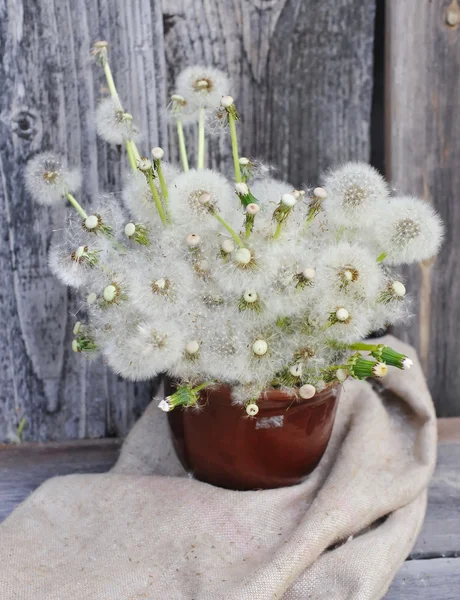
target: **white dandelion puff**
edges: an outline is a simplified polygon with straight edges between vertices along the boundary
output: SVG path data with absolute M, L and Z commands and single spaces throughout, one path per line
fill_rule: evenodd
M 110 97 L 101 101 L 96 109 L 95 118 L 96 126 L 98 135 L 108 143 L 119 145 L 123 144 L 128 140 L 134 140 L 138 136 L 139 130 L 134 126 L 132 116 L 121 109 L 118 102 L 114 98 Z
M 222 97 L 228 95 L 231 85 L 228 76 L 223 72 L 215 68 L 196 65 L 188 67 L 181 72 L 177 78 L 176 83 L 176 92 L 186 100 L 192 107 L 218 108 L 221 104 Z
M 74 169 L 66 169 L 61 159 L 49 152 L 45 152 L 34 156 L 28 163 L 25 172 L 25 182 L 26 188 L 33 198 L 39 203 L 45 205 L 52 205 L 61 202 L 68 192 L 75 192 L 81 187 L 81 176 L 78 170 Z

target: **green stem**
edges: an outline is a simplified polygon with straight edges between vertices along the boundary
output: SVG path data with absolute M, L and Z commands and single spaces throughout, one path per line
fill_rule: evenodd
M 244 243 L 238 235 L 233 229 L 219 214 L 215 213 L 213 213 L 215 217 L 223 226 L 230 234 L 239 247 L 241 248 L 245 247 Z
M 383 252 L 383 253 L 379 255 L 376 261 L 378 263 L 380 263 L 384 261 L 387 256 L 387 253 Z
M 251 232 L 251 225 L 250 223 L 246 223 L 245 232 L 245 239 L 248 240 L 250 236 Z
M 283 222 L 281 221 L 280 221 L 277 226 L 275 232 L 273 236 L 273 239 L 278 239 L 281 233 L 282 226 Z
M 199 112 L 198 131 L 198 146 L 197 169 L 204 169 L 204 162 L 205 140 L 205 109 L 202 107 Z
M 128 158 L 132 171 L 135 172 L 137 171 L 137 165 L 135 157 L 133 151 L 132 144 L 133 144 L 132 140 L 127 140 L 126 143 L 126 147 Z
M 349 345 L 348 347 L 353 350 L 362 351 L 370 351 L 368 352 L 378 351 L 379 347 L 378 345 L 373 345 L 360 342 L 359 342 Z
M 239 161 L 238 143 L 236 127 L 236 123 L 234 115 L 230 112 L 228 112 L 228 120 L 230 132 L 232 149 L 233 158 L 235 175 L 235 179 L 236 183 L 242 182 L 241 171 Z
M 116 87 L 111 70 L 109 62 L 107 56 L 105 60 L 103 66 L 106 79 L 109 89 L 110 93 L 112 97 L 118 104 L 119 110 L 123 111 L 123 109 Z
M 73 207 L 83 219 L 86 219 L 88 216 L 84 209 L 82 207 L 71 193 L 67 193 L 66 196 L 68 200 Z
M 168 205 L 168 192 L 161 165 L 161 161 L 159 160 L 158 159 L 156 166 L 157 170 L 161 188 L 163 196 L 164 197 L 166 206 Z
M 207 387 L 215 383 L 213 382 L 215 381 L 206 381 L 199 385 L 194 388 L 193 387 L 193 392 L 198 392 Z
M 182 121 L 179 119 L 177 119 L 177 131 L 179 147 L 182 165 L 184 172 L 186 172 L 189 170 L 189 166 L 186 148 Z
M 160 197 L 156 188 L 153 177 L 152 175 L 147 175 L 147 178 L 155 203 L 157 209 L 160 217 L 164 225 L 167 225 L 167 220 L 163 208 Z

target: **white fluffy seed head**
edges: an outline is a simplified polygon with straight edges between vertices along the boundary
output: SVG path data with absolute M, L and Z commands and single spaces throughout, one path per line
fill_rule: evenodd
M 258 293 L 253 290 L 246 290 L 243 295 L 245 302 L 249 303 L 253 303 L 257 301 L 258 299 Z
M 300 364 L 294 364 L 296 365 L 292 365 L 289 369 L 290 374 L 295 377 L 301 377 L 302 375 L 302 365 Z
M 240 182 L 235 184 L 235 189 L 237 193 L 237 194 L 246 195 L 249 193 L 249 189 L 246 183 L 242 182 Z
M 268 345 L 266 341 L 265 340 L 259 339 L 254 342 L 252 347 L 253 353 L 257 356 L 263 356 L 267 353 L 268 349 Z
M 315 269 L 311 267 L 308 267 L 303 270 L 302 274 L 304 278 L 310 281 L 314 279 L 316 276 L 316 271 Z
M 299 390 L 299 396 L 303 399 L 310 399 L 316 394 L 316 390 L 314 386 L 310 384 L 306 384 L 302 386 L 301 386 Z
M 186 350 L 187 354 L 192 355 L 196 354 L 199 352 L 200 346 L 197 340 L 190 340 L 186 345 Z
M 229 239 L 226 239 L 222 241 L 221 246 L 222 251 L 227 254 L 232 253 L 235 249 L 235 245 L 233 241 Z
M 342 307 L 338 309 L 337 309 L 335 314 L 336 314 L 337 321 L 338 320 L 342 322 L 346 321 L 349 317 L 349 313 L 348 310 Z
M 190 247 L 195 247 L 199 246 L 201 242 L 201 238 L 199 235 L 195 234 L 190 234 L 185 238 L 186 244 Z
M 254 215 L 258 214 L 260 210 L 260 206 L 258 204 L 254 203 L 249 203 L 246 208 L 246 212 L 250 215 Z
M 242 265 L 247 265 L 251 261 L 252 257 L 250 250 L 246 248 L 239 248 L 235 253 L 235 258 L 236 262 Z
M 104 288 L 103 295 L 103 297 L 106 302 L 111 302 L 115 299 L 117 292 L 117 288 L 113 285 L 109 285 Z
M 257 415 L 259 411 L 259 407 L 255 403 L 251 403 L 246 406 L 246 413 L 250 416 L 255 416 Z
M 99 223 L 99 220 L 97 216 L 97 215 L 89 215 L 85 220 L 85 225 L 86 229 L 91 230 L 96 229 Z
M 313 191 L 313 195 L 319 199 L 323 200 L 324 199 L 327 197 L 327 193 L 325 189 L 321 187 L 316 187 Z
M 221 103 L 224 108 L 230 108 L 234 103 L 234 98 L 228 95 L 222 97 Z
M 125 235 L 129 238 L 133 236 L 135 234 L 136 230 L 135 224 L 131 222 L 125 225 L 124 231 Z
M 87 299 L 87 303 L 90 305 L 94 304 L 96 302 L 97 298 L 97 297 L 96 293 L 92 292 L 93 293 L 88 294 Z
M 291 194 L 286 194 L 288 193 L 282 195 L 281 202 L 285 207 L 291 208 L 294 207 L 296 203 L 296 198 Z
M 392 290 L 396 296 L 400 297 L 404 297 L 406 294 L 406 289 L 403 283 L 399 281 L 394 281 L 391 286 Z
M 348 377 L 348 372 L 346 369 L 340 368 L 336 371 L 336 378 L 337 378 L 339 382 L 343 383 Z
M 160 147 L 155 147 L 151 149 L 152 158 L 155 160 L 160 160 L 163 158 L 164 154 L 164 150 Z

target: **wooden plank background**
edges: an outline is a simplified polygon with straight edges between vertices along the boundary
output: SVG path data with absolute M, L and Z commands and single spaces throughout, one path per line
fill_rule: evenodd
M 22 418 L 26 421 L 24 440 L 40 440 L 124 435 L 151 397 L 151 386 L 126 383 L 110 373 L 101 362 L 86 363 L 70 351 L 72 317 L 79 307 L 75 297 L 53 279 L 47 267 L 47 253 L 52 229 L 60 226 L 65 211 L 36 207 L 23 189 L 23 165 L 38 150 L 55 148 L 84 170 L 83 200 L 87 205 L 99 190 L 119 191 L 122 171 L 121 150 L 97 141 L 92 116 L 98 99 L 107 93 L 101 71 L 89 61 L 89 50 L 94 39 L 109 39 L 115 77 L 122 97 L 144 132 L 144 150 L 157 143 L 167 148 L 171 159 L 177 159 L 177 148 L 162 109 L 179 70 L 190 63 L 212 64 L 229 71 L 242 117 L 241 152 L 277 166 L 293 184 L 314 183 L 322 169 L 345 160 L 369 160 L 373 70 L 373 47 L 376 4 L 384 0 L 233 0 L 131 0 L 59 0 L 0 0 L 0 215 L 0 441 L 13 437 Z M 434 202 L 450 226 L 442 252 L 436 264 L 408 270 L 410 290 L 420 286 L 413 308 L 420 314 L 401 335 L 418 345 L 440 416 L 460 414 L 456 390 L 460 381 L 456 358 L 460 344 L 454 327 L 460 298 L 456 235 L 452 226 L 460 217 L 455 197 L 460 186 L 459 26 L 446 21 L 447 10 L 456 15 L 458 1 L 387 0 L 387 167 L 396 189 L 418 193 Z M 230 163 L 230 147 L 220 138 L 210 139 L 210 165 L 225 169 Z M 191 131 L 187 141 L 193 153 L 195 137 Z
M 439 416 L 460 415 L 460 371 L 459 367 L 460 339 L 458 326 L 460 307 L 460 239 L 458 232 L 460 221 L 460 8 L 458 0 L 404 0 L 387 0 L 387 174 L 399 192 L 416 194 L 433 203 L 442 216 L 447 226 L 445 242 L 437 259 L 418 266 L 404 269 L 414 301 L 415 318 L 410 327 L 400 329 L 395 332 L 417 346 Z

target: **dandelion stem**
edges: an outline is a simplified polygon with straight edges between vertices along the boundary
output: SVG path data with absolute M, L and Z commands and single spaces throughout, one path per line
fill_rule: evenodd
M 373 345 L 360 342 L 358 342 L 352 344 L 348 346 L 351 350 L 364 351 L 370 351 L 368 352 L 378 351 L 379 347 L 378 345 Z
M 116 87 L 108 59 L 106 55 L 103 65 L 105 75 L 109 90 L 112 97 L 117 102 L 119 110 L 123 111 L 123 109 Z
M 383 252 L 383 253 L 379 255 L 376 261 L 378 263 L 380 263 L 384 261 L 387 256 L 387 253 Z
M 233 229 L 219 214 L 215 213 L 212 213 L 215 217 L 223 226 L 230 234 L 239 247 L 241 248 L 245 247 L 244 243 L 238 235 Z
M 189 170 L 189 166 L 186 148 L 182 121 L 179 119 L 177 119 L 177 131 L 179 147 L 182 165 L 184 172 L 186 172 Z
M 283 221 L 279 221 L 277 226 L 275 232 L 273 236 L 273 239 L 278 239 L 281 233 L 281 232 Z
M 168 224 L 167 223 L 167 219 L 165 215 L 162 203 L 154 182 L 153 174 L 147 174 L 146 176 L 151 190 L 154 201 L 160 217 L 164 225 Z
M 248 221 L 246 224 L 245 231 L 245 239 L 248 240 L 250 236 L 251 232 L 251 225 Z
M 234 116 L 231 111 L 228 111 L 228 120 L 230 132 L 232 149 L 233 160 L 234 164 L 235 178 L 236 183 L 242 182 L 241 170 L 240 168 L 238 147 L 238 143 L 236 127 L 236 121 Z
M 168 205 L 168 191 L 165 179 L 163 173 L 161 165 L 161 161 L 157 161 L 156 167 L 159 179 L 162 192 L 163 196 L 164 197 L 166 206 Z
M 215 381 L 206 381 L 195 387 L 192 391 L 196 393 L 209 386 L 215 383 L 213 382 Z
M 135 156 L 133 151 L 132 144 L 133 144 L 132 140 L 127 140 L 126 143 L 126 147 L 128 158 L 132 171 L 135 172 L 137 171 L 137 165 Z
M 202 107 L 199 112 L 198 131 L 198 146 L 197 169 L 204 169 L 204 162 L 205 140 L 205 109 Z
M 68 200 L 73 207 L 82 218 L 85 219 L 89 216 L 87 214 L 85 211 L 75 198 L 71 193 L 67 193 L 66 196 Z

